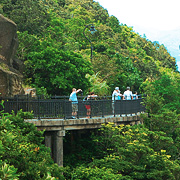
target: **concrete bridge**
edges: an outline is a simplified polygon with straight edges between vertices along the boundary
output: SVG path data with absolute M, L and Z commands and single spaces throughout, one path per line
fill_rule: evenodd
M 110 122 L 114 123 L 116 125 L 124 124 L 128 124 L 132 125 L 142 123 L 142 119 L 140 118 L 140 114 L 136 115 L 122 116 L 115 116 L 98 117 L 90 118 L 70 119 L 66 120 L 62 119 L 40 119 L 42 120 L 34 119 L 26 119 L 25 122 L 31 123 L 35 125 L 38 129 L 39 130 L 45 130 L 45 145 L 50 148 L 51 148 L 52 156 L 54 160 L 59 166 L 63 166 L 63 138 L 65 135 L 67 130 L 77 130 L 90 129 L 94 129 L 101 128 L 102 124 L 106 124 Z
M 132 125 L 142 123 L 140 116 L 140 114 L 145 112 L 145 107 L 141 104 L 143 103 L 142 98 L 137 99 L 133 100 L 122 100 L 112 101 L 111 97 L 104 97 L 88 102 L 91 106 L 91 113 L 90 118 L 86 118 L 87 112 L 85 105 L 81 97 L 78 102 L 78 108 L 77 119 L 71 119 L 72 115 L 72 107 L 71 102 L 69 102 L 67 98 L 56 99 L 32 98 L 27 96 L 25 97 L 3 98 L 4 102 L 4 112 L 11 113 L 12 109 L 16 113 L 21 109 L 26 112 L 30 112 L 33 111 L 34 119 L 26 119 L 25 122 L 32 123 L 40 130 L 45 130 L 45 145 L 51 148 L 52 157 L 59 166 L 63 166 L 63 138 L 68 130 L 75 130 L 94 129 L 101 128 L 101 124 L 106 124 L 112 121 L 115 125 L 124 124 L 128 124 Z

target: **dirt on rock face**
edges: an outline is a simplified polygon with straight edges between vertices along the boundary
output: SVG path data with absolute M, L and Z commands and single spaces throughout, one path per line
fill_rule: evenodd
M 24 91 L 22 87 L 22 80 L 23 76 L 21 72 L 18 70 L 22 69 L 23 63 L 22 63 L 18 60 L 15 59 L 16 49 L 17 51 L 18 46 L 17 27 L 17 25 L 12 21 L 0 14 L 0 92 L 0 96 L 13 96 L 19 94 L 24 94 Z

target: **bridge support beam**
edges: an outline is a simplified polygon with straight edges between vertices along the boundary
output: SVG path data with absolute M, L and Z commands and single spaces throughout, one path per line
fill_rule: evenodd
M 52 136 L 49 134 L 45 134 L 45 146 L 50 148 L 51 150 L 51 158 L 52 156 Z
M 109 116 L 102 118 L 103 117 L 92 118 L 86 119 L 88 118 L 72 119 L 67 120 L 57 119 L 43 119 L 39 120 L 29 119 L 25 120 L 25 122 L 35 124 L 39 131 L 40 130 L 45 130 L 45 144 L 46 146 L 51 148 L 51 152 L 52 158 L 56 164 L 57 163 L 59 166 L 63 166 L 63 136 L 65 136 L 65 130 L 78 130 L 93 129 L 97 129 L 102 127 L 102 124 L 107 124 L 108 122 L 112 122 L 117 126 L 121 124 L 128 124 L 132 125 L 141 123 L 142 125 L 143 123 L 143 117 L 142 119 L 139 112 L 138 114 L 131 116 L 119 116 L 115 117 L 113 116 Z
M 55 156 L 54 160 L 56 164 L 57 163 L 59 166 L 63 166 L 63 136 L 65 136 L 65 130 L 61 130 L 56 132 L 55 143 L 56 148 L 55 149 Z

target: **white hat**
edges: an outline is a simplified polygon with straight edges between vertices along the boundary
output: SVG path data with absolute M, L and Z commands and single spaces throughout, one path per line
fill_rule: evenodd
M 115 87 L 115 90 L 119 90 L 119 87 Z

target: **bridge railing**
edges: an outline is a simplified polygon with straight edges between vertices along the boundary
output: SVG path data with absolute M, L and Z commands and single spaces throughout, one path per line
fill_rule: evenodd
M 63 96 L 56 98 L 49 99 L 45 99 L 41 97 L 32 98 L 28 96 L 16 96 L 12 98 L 5 97 L 0 99 L 4 101 L 4 108 L 0 106 L 0 110 L 4 110 L 3 111 L 11 114 L 12 110 L 16 113 L 21 109 L 25 112 L 33 112 L 35 118 L 41 119 L 48 118 L 70 119 L 72 116 L 72 102 L 69 101 L 69 97 Z M 117 116 L 125 116 L 129 114 L 136 114 L 140 112 L 144 112 L 145 111 L 145 107 L 143 104 L 143 100 L 142 98 L 131 100 L 120 100 L 112 101 L 111 97 L 99 97 L 95 100 L 93 100 L 83 101 L 83 97 L 82 96 L 78 97 L 78 107 L 77 118 L 87 117 L 87 110 L 85 106 L 87 102 L 91 107 L 91 109 L 90 118 L 94 117 Z

